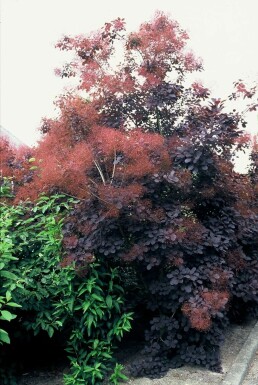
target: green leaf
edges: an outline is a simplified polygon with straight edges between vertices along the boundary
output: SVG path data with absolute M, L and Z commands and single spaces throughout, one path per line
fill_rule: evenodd
M 112 291 L 113 289 L 113 281 L 109 281 L 109 291 Z
M 10 344 L 10 339 L 8 334 L 5 330 L 1 329 L 0 330 L 0 341 L 2 341 L 8 344 Z
M 0 276 L 13 280 L 16 280 L 18 277 L 14 274 L 10 272 L 3 270 L 5 271 L 0 271 Z
M 84 372 L 91 372 L 95 370 L 94 367 L 86 366 L 83 368 Z
M 106 303 L 109 309 L 112 307 L 112 302 L 113 304 L 112 298 L 109 294 L 106 298 Z
M 78 290 L 78 296 L 80 296 L 86 292 L 87 291 L 87 287 L 84 286 L 86 285 L 84 285 L 80 286 L 80 288 Z
M 102 376 L 101 372 L 96 372 L 96 377 L 100 379 L 103 379 L 103 374 Z
M 63 322 L 59 320 L 58 320 L 55 322 L 58 327 L 62 327 L 63 326 Z
M 94 313 L 95 317 L 97 314 L 96 309 L 92 307 L 90 310 L 93 315 Z
M 8 291 L 6 293 L 6 298 L 7 302 L 10 301 L 11 297 L 12 299 L 11 293 L 12 292 Z
M 12 307 L 14 307 L 18 308 L 19 306 L 19 308 L 23 307 L 19 304 L 13 302 L 9 302 L 5 305 Z
M 88 314 L 90 315 L 87 317 L 86 325 L 87 323 L 87 330 L 89 337 L 91 333 L 91 328 L 93 321 L 94 318 L 92 314 Z
M 53 334 L 54 334 L 54 328 L 51 326 L 50 326 L 47 331 L 50 338 L 52 338 Z
M 112 357 L 109 353 L 103 352 L 101 352 L 101 355 L 106 358 L 109 359 L 113 358 Z
M 71 312 L 73 311 L 74 301 L 73 297 L 68 304 L 68 307 Z
M 98 301 L 103 301 L 103 298 L 98 295 L 94 293 L 91 295 L 92 298 L 97 300 Z
M 99 343 L 99 340 L 97 339 L 95 339 L 93 343 L 93 349 L 96 349 Z
M 84 313 L 87 311 L 91 304 L 91 302 L 89 301 L 85 301 L 87 302 L 83 303 L 82 308 Z
M 120 379 L 127 381 L 129 378 L 125 375 L 123 373 L 119 373 L 118 376 Z
M 118 302 L 116 301 L 114 301 L 114 307 L 116 308 L 117 312 L 120 312 L 120 307 Z
M 97 307 L 96 310 L 96 312 L 100 318 L 101 320 L 102 318 L 104 314 L 104 313 L 101 309 Z
M 14 315 L 8 311 L 6 310 L 4 310 L 0 312 L 1 314 L 0 319 L 8 321 L 10 321 L 18 316 Z

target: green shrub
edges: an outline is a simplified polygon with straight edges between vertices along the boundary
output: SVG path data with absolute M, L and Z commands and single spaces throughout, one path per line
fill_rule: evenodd
M 17 280 L 17 276 L 13 272 L 9 271 L 9 266 L 12 261 L 17 260 L 13 254 L 14 245 L 11 237 L 9 233 L 9 229 L 12 223 L 12 217 L 15 213 L 16 209 L 11 207 L 7 210 L 3 210 L 1 206 L 0 238 L 2 240 L 3 240 L 0 244 L 0 321 L 10 321 L 17 317 L 13 312 L 13 308 L 21 306 L 12 300 L 12 292 L 15 287 L 15 283 Z M 4 329 L 2 329 L 2 322 L 0 322 L 1 327 L 0 330 L 0 344 L 6 343 L 9 344 L 10 342 L 10 338 L 7 331 Z
M 16 207 L 2 204 L 1 209 L 1 215 L 2 221 L 1 234 L 3 241 L 1 245 L 1 254 L 0 277 L 1 291 L 0 303 L 1 319 L 10 320 L 17 316 L 4 309 L 8 306 L 19 306 L 18 317 L 23 328 L 33 331 L 35 335 L 43 331 L 47 332 L 50 338 L 58 329 L 67 341 L 67 351 L 71 366 L 71 372 L 64 377 L 65 385 L 92 384 L 99 384 L 110 375 L 110 383 L 117 384 L 119 379 L 127 378 L 121 373 L 122 366 L 117 364 L 113 356 L 115 345 L 131 327 L 132 313 L 123 313 L 124 301 L 124 293 L 119 281 L 119 277 L 117 269 L 109 267 L 102 261 L 95 260 L 86 270 L 67 262 L 68 256 L 64 257 L 62 253 L 62 237 L 61 233 L 64 217 L 67 212 L 76 202 L 61 195 L 50 197 L 41 197 L 36 204 L 25 203 Z M 8 334 L 3 330 L 1 335 L 4 342 L 10 342 Z M 7 374 L 3 372 L 2 377 L 7 378 Z

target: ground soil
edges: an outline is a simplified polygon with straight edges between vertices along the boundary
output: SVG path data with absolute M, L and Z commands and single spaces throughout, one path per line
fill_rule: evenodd
M 249 334 L 254 323 L 250 322 L 244 325 L 231 325 L 226 334 L 226 341 L 222 350 L 222 359 L 223 373 L 215 373 L 199 367 L 185 366 L 181 368 L 170 370 L 166 376 L 160 379 L 151 380 L 146 378 L 135 379 L 130 378 L 127 384 L 134 385 L 202 385 L 206 384 L 213 385 L 219 385 L 224 376 L 229 369 Z M 63 374 L 70 369 L 65 365 L 60 364 L 57 366 L 49 369 L 45 367 L 23 373 L 17 385 L 63 385 Z M 258 355 L 249 370 L 248 377 L 243 385 L 258 385 L 257 375 Z M 121 361 L 127 366 L 137 356 L 136 349 L 131 347 L 129 349 L 120 353 Z

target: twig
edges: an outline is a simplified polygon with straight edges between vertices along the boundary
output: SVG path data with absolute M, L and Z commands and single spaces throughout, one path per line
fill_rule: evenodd
M 116 160 L 117 162 L 116 153 L 116 149 L 114 152 L 114 156 L 113 169 L 111 178 L 111 182 L 110 183 L 112 184 L 114 178 L 116 166 Z
M 97 161 L 93 160 L 95 161 L 93 161 L 99 173 L 104 185 L 106 185 L 106 182 L 102 171 Z

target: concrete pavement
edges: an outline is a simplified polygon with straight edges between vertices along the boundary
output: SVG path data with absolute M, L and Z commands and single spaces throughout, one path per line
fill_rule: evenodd
M 249 375 L 249 367 L 253 364 L 254 358 L 258 350 L 258 321 L 254 326 L 245 342 L 240 351 L 236 357 L 230 369 L 223 380 L 221 385 L 240 385 L 246 382 L 246 385 L 249 385 L 247 375 Z M 255 385 L 258 385 L 258 373 L 257 371 L 256 376 L 257 381 Z
M 170 370 L 165 377 L 158 379 L 141 378 L 128 380 L 127 385 L 258 385 L 258 355 L 255 354 L 258 352 L 258 323 L 252 322 L 243 326 L 235 325 L 230 327 L 227 333 L 225 343 L 222 352 L 222 361 L 223 373 L 215 373 L 202 368 L 187 366 L 181 368 Z

